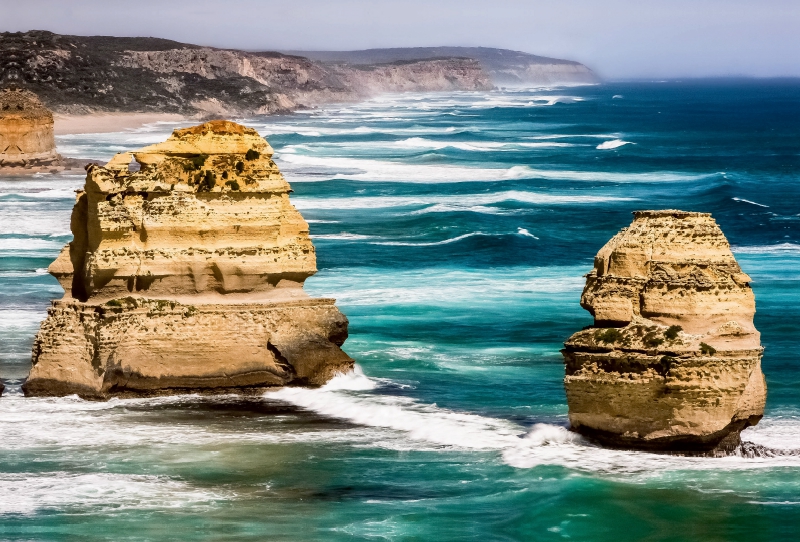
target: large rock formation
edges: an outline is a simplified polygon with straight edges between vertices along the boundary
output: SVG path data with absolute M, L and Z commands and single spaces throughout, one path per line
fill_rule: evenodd
M 755 303 L 749 277 L 741 271 L 720 228 L 709 214 L 669 210 L 636 212 L 633 223 L 613 237 L 597 254 L 593 271 L 589 272 L 580 304 L 594 316 L 595 326 L 576 333 L 565 343 L 566 389 L 570 422 L 574 430 L 609 445 L 645 449 L 707 452 L 729 450 L 738 445 L 741 430 L 761 420 L 766 397 L 766 385 L 761 369 L 760 335 L 753 325 Z
M 7 168 L 44 166 L 59 163 L 60 157 L 56 151 L 53 128 L 53 115 L 32 92 L 16 88 L 7 88 L 0 91 L 0 168 Z
M 315 252 L 304 219 L 289 201 L 290 188 L 271 158 L 272 148 L 253 130 L 228 121 L 216 121 L 177 131 L 165 142 L 114 157 L 105 167 L 89 165 L 85 189 L 78 194 L 70 223 L 74 238 L 49 268 L 65 289 L 65 298 L 54 302 L 34 342 L 32 371 L 23 388 L 27 396 L 76 394 L 99 399 L 113 394 L 162 393 L 172 390 L 242 388 L 288 385 L 319 385 L 352 366 L 352 360 L 339 348 L 347 336 L 347 320 L 329 299 L 312 299 L 301 289 L 305 279 L 316 272 Z

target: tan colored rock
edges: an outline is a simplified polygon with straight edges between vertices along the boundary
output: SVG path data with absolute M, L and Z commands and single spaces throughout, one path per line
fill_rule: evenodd
M 352 360 L 339 348 L 347 336 L 347 320 L 329 299 L 310 299 L 301 287 L 305 279 L 316 272 L 315 252 L 305 220 L 289 201 L 290 188 L 273 161 L 271 146 L 253 130 L 228 121 L 215 121 L 175 131 L 167 141 L 129 153 L 120 153 L 105 166 L 89 166 L 85 189 L 78 194 L 70 223 L 74 238 L 49 268 L 65 289 L 65 298 L 54 303 L 34 343 L 32 372 L 23 389 L 28 395 L 78 394 L 88 397 L 194 389 L 247 388 L 293 384 L 321 385 L 335 374 L 352 368 Z
M 613 237 L 596 255 L 594 270 L 588 274 L 580 304 L 595 317 L 595 326 L 576 333 L 565 343 L 566 389 L 570 422 L 574 430 L 609 445 L 634 448 L 694 452 L 727 451 L 738 445 L 741 430 L 760 421 L 766 398 L 766 386 L 761 367 L 760 335 L 752 323 L 756 305 L 748 276 L 741 271 L 720 228 L 709 214 L 669 210 L 636 212 L 633 223 Z
M 0 167 L 6 168 L 10 167 L 41 166 L 60 162 L 60 157 L 56 151 L 53 129 L 53 115 L 38 99 L 32 92 L 14 88 L 0 90 Z

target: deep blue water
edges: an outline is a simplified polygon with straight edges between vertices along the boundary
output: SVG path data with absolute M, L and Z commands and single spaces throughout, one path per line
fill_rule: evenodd
M 275 159 L 294 188 L 292 200 L 309 222 L 317 249 L 319 273 L 305 284 L 310 294 L 336 297 L 351 323 L 346 349 L 361 369 L 321 390 L 281 390 L 256 399 L 180 397 L 91 403 L 76 399 L 23 399 L 18 388 L 28 369 L 31 341 L 51 299 L 61 296 L 60 286 L 43 270 L 69 239 L 69 215 L 80 174 L 4 180 L 0 187 L 0 374 L 8 386 L 0 405 L 0 538 L 11 540 L 348 540 L 794 540 L 800 528 L 800 457 L 791 453 L 769 457 L 688 458 L 600 449 L 567 432 L 560 342 L 592 320 L 578 305 L 583 279 L 597 250 L 640 209 L 669 208 L 711 212 L 725 232 L 744 271 L 752 276 L 769 393 L 765 419 L 742 435 L 746 441 L 800 453 L 800 373 L 795 364 L 800 311 L 800 80 L 723 81 L 620 84 L 531 90 L 392 96 L 288 116 L 243 120 L 260 131 L 276 150 Z M 58 137 L 64 155 L 101 158 L 164 139 L 173 126 L 158 123 L 136 131 Z

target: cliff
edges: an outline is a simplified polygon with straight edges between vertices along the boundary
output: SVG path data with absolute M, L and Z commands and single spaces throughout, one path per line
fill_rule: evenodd
M 478 61 L 495 86 L 519 86 L 588 83 L 597 83 L 600 79 L 593 71 L 581 63 L 568 60 L 545 57 L 511 50 L 481 47 L 415 47 L 413 48 L 394 48 L 351 51 L 292 51 L 287 53 L 305 56 L 313 60 L 330 63 L 344 63 L 352 65 L 363 65 L 447 58 L 466 58 Z
M 0 91 L 0 168 L 40 166 L 59 163 L 60 157 L 56 151 L 53 129 L 53 115 L 38 99 L 36 95 L 28 91 L 15 88 L 8 88 Z
M 632 224 L 612 238 L 596 255 L 594 269 L 588 275 L 580 304 L 594 316 L 595 326 L 575 333 L 565 344 L 564 355 L 566 367 L 565 386 L 572 429 L 606 444 L 623 447 L 691 452 L 729 451 L 738 445 L 741 430 L 758 422 L 763 414 L 767 391 L 761 365 L 760 335 L 752 323 L 756 305 L 748 276 L 741 271 L 720 228 L 709 214 L 672 211 L 638 211 Z
M 175 131 L 168 141 L 117 156 L 104 166 L 88 165 L 85 189 L 78 194 L 71 221 L 72 239 L 49 269 L 65 289 L 64 299 L 54 302 L 34 342 L 31 373 L 23 388 L 27 395 L 77 395 L 99 399 L 118 394 L 165 393 L 190 390 L 248 389 L 287 385 L 321 385 L 338 372 L 350 370 L 353 361 L 339 348 L 347 337 L 347 320 L 336 308 L 332 299 L 312 299 L 301 289 L 305 279 L 316 272 L 315 253 L 306 222 L 289 201 L 290 187 L 272 160 L 272 147 L 253 130 L 228 121 L 216 121 Z
M 216 115 L 265 114 L 318 106 L 325 103 L 354 101 L 383 92 L 465 90 L 488 90 L 493 87 L 489 76 L 477 60 L 466 58 L 421 59 L 409 62 L 364 65 L 326 64 L 303 57 L 272 52 L 249 52 L 211 48 L 152 38 L 130 38 L 65 36 L 42 31 L 0 34 L 0 83 L 12 83 L 36 92 L 48 106 L 58 113 L 86 113 L 96 111 L 150 111 Z

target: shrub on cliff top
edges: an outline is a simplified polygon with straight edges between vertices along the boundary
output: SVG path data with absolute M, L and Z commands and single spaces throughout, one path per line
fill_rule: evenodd
M 655 331 L 650 331 L 643 337 L 642 341 L 644 345 L 655 348 L 662 344 L 665 339 L 658 337 Z
M 623 338 L 623 334 L 619 330 L 615 328 L 607 328 L 609 329 L 602 330 L 598 329 L 594 334 L 594 339 L 598 342 L 611 343 L 615 343 L 619 341 Z
M 187 163 L 183 163 L 184 170 L 188 171 L 192 171 L 199 170 L 205 163 L 209 155 L 201 154 L 195 156 L 188 159 Z
M 716 349 L 706 343 L 702 342 L 700 344 L 700 349 L 702 354 L 706 355 L 710 355 L 712 356 L 716 353 Z
M 678 333 L 682 331 L 682 327 L 677 325 L 671 325 L 664 333 L 665 337 L 670 340 L 674 340 L 678 337 Z
M 202 180 L 199 184 L 200 191 L 211 191 L 215 187 L 216 183 L 216 176 L 213 171 L 207 170 Z

